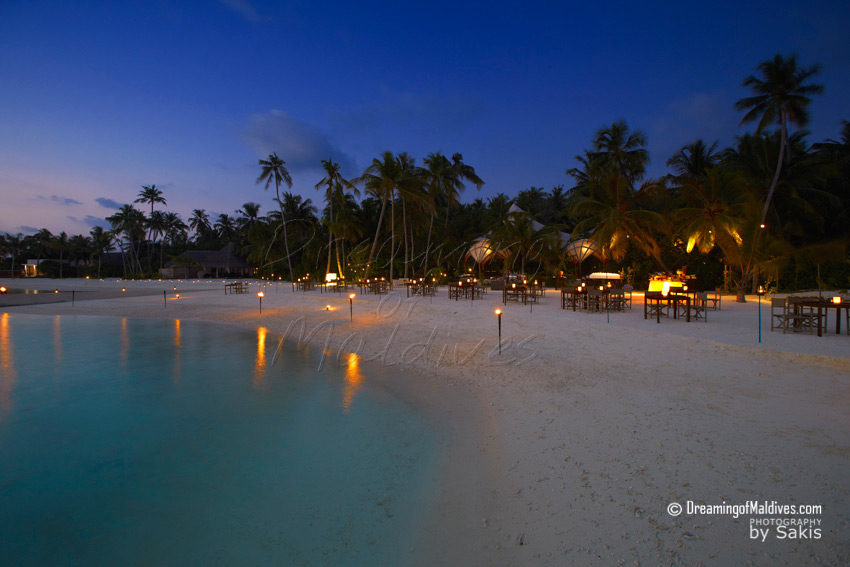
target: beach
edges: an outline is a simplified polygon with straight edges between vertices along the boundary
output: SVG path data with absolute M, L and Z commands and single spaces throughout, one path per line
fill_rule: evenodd
M 247 329 L 266 328 L 271 335 L 299 348 L 320 348 L 323 364 L 344 364 L 342 353 L 354 352 L 366 363 L 396 367 L 400 378 L 394 387 L 456 430 L 439 480 L 440 492 L 420 544 L 410 551 L 410 562 L 481 565 L 844 565 L 850 557 L 850 498 L 845 477 L 850 457 L 850 340 L 843 320 L 840 336 L 835 334 L 834 311 L 823 334 L 771 332 L 770 300 L 750 296 L 743 305 L 724 295 L 720 310 L 708 312 L 708 321 L 644 319 L 643 294 L 634 293 L 630 310 L 610 314 L 561 310 L 559 292 L 549 289 L 537 305 L 502 304 L 500 292 L 490 292 L 478 300 L 449 300 L 444 287 L 433 298 L 407 297 L 404 288 L 385 296 L 295 291 L 289 283 L 250 283 L 247 294 L 225 294 L 224 281 L 2 280 L 5 287 L 42 291 L 38 294 L 11 294 L 0 298 L 0 313 L 207 320 Z M 781 506 L 821 506 L 799 514 Z M 770 506 L 760 512 L 742 508 L 752 502 Z M 501 308 L 501 354 L 496 309 Z M 680 503 L 681 513 L 667 507 Z

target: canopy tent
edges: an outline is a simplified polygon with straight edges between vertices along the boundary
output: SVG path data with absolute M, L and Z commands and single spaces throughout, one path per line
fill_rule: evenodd
M 622 276 L 618 273 L 599 272 L 595 272 L 585 277 L 588 279 L 614 280 L 620 280 Z
M 496 257 L 507 258 L 510 254 L 510 250 L 506 249 L 496 250 L 491 244 L 489 240 L 485 235 L 474 240 L 464 259 L 472 259 L 479 264 L 482 265 Z

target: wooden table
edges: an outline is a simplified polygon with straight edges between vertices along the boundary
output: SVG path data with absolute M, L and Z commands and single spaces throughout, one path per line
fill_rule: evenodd
M 229 283 L 226 283 L 224 287 L 225 289 L 225 294 L 232 293 L 230 294 L 239 293 L 243 293 L 247 292 L 249 283 L 245 282 L 233 282 Z
M 527 291 L 525 286 L 506 286 L 503 291 L 503 304 L 505 304 L 509 301 L 523 302 L 524 306 L 527 302 Z
M 686 302 L 686 322 L 690 322 L 690 296 L 677 294 L 669 294 L 665 297 L 659 292 L 646 292 L 644 303 L 644 318 L 648 319 L 648 306 L 651 301 L 655 301 L 657 304 L 656 315 L 657 323 L 660 323 L 661 308 L 662 303 L 673 307 L 673 318 L 677 320 L 678 306 L 680 302 Z
M 843 301 L 837 304 L 830 301 L 803 301 L 793 304 L 796 306 L 808 307 L 817 309 L 817 336 L 822 337 L 822 320 L 823 310 L 827 310 L 826 313 L 828 313 L 828 309 L 832 308 L 836 309 L 836 334 L 840 335 L 841 323 L 841 319 L 840 315 L 842 309 L 847 309 L 850 314 L 850 301 Z M 850 328 L 847 328 L 847 334 L 850 335 Z
M 580 302 L 584 303 L 586 292 L 570 289 L 561 289 L 561 308 L 565 309 L 570 305 L 575 313 Z

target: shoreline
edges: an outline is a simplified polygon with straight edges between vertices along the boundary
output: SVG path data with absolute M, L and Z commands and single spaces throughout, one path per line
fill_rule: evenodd
M 586 565 L 670 561 L 688 564 L 711 558 L 734 566 L 773 557 L 773 564 L 827 564 L 850 555 L 847 533 L 850 501 L 841 473 L 850 458 L 850 428 L 845 419 L 850 395 L 850 336 L 834 334 L 832 319 L 824 336 L 770 332 L 770 308 L 762 304 L 762 344 L 758 344 L 757 304 L 736 304 L 726 295 L 720 311 L 710 311 L 708 322 L 644 321 L 641 296 L 636 293 L 631 311 L 609 315 L 561 311 L 558 295 L 550 291 L 536 306 L 503 305 L 493 292 L 474 302 L 448 300 L 443 289 L 434 299 L 355 297 L 352 323 L 347 295 L 293 292 L 288 282 L 266 287 L 262 316 L 253 283 L 248 294 L 224 295 L 222 281 L 190 282 L 45 281 L 37 283 L 47 289 L 78 287 L 119 294 L 118 298 L 0 308 L 11 313 L 97 315 L 214 320 L 252 329 L 265 325 L 273 337 L 283 335 L 323 348 L 356 352 L 366 359 L 425 377 L 417 383 L 426 394 L 453 390 L 480 409 L 472 435 L 450 458 L 472 485 L 481 473 L 463 467 L 462 455 L 476 449 L 484 460 L 490 493 L 480 495 L 489 509 L 480 514 L 445 497 L 436 518 L 458 520 L 453 529 L 433 533 L 449 553 L 474 550 L 484 565 L 487 561 Z M 709 503 L 767 500 L 823 505 L 824 535 L 819 539 L 751 541 L 744 518 L 668 515 L 668 503 L 690 501 Z M 503 353 L 497 354 L 495 307 L 503 308 Z M 181 298 L 163 301 L 161 293 L 177 285 Z

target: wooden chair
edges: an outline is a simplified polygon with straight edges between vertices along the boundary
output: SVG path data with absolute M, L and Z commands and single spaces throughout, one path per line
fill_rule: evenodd
M 807 299 L 793 296 L 787 299 L 786 312 L 786 322 L 787 330 L 798 332 L 805 332 L 814 333 L 817 328 L 817 314 L 814 308 L 801 305 L 799 304 Z
M 598 289 L 587 289 L 586 304 L 586 308 L 587 312 L 599 312 L 603 310 L 604 297 L 604 293 Z
M 664 317 L 669 317 L 669 303 L 663 300 L 658 301 L 661 297 L 661 292 L 646 292 L 645 297 L 645 303 L 647 314 L 649 319 Z
M 698 320 L 702 318 L 704 322 L 707 322 L 708 301 L 708 296 L 706 292 L 697 292 L 694 298 L 691 299 L 691 316 Z
M 714 291 L 706 292 L 707 300 L 712 303 L 710 309 L 715 310 L 720 310 L 721 308 L 722 296 L 721 291 L 719 288 Z
M 609 289 L 608 302 L 610 310 L 615 311 L 625 311 L 628 301 L 624 289 Z
M 771 332 L 775 329 L 782 329 L 783 335 L 788 329 L 788 321 L 787 314 L 788 312 L 786 299 L 778 298 L 771 298 Z

